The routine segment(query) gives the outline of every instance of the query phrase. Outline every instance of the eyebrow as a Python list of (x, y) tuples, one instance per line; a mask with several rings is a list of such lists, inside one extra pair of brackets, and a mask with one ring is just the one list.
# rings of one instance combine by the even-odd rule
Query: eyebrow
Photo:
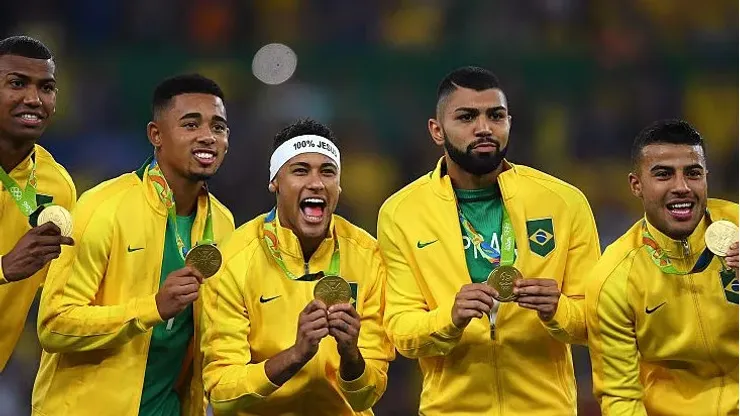
[[(655, 165), (649, 170), (652, 172), (659, 170), (669, 170), (673, 171), (677, 169), (676, 168), (672, 166), (660, 165)], [(679, 168), (683, 170), (690, 169), (702, 169), (703, 171), (704, 167), (700, 164), (694, 164)]]
[[(305, 162), (295, 162), (290, 165), (292, 167), (300, 166), (301, 167), (310, 168), (311, 166), (309, 163)], [(333, 168), (338, 168), (336, 164), (332, 162), (325, 162), (320, 165), (320, 168), (332, 167)]]
[[(32, 78), (28, 75), (23, 73), (17, 72), (9, 72), (5, 75), (8, 76), (13, 75), (25, 80), (31, 80)], [(43, 78), (39, 80), (41, 83), (52, 82), (56, 82), (55, 78), (51, 77), (52, 78)]]
[[(454, 112), (479, 112), (479, 108), (465, 107), (459, 107), (454, 110)], [(485, 110), (486, 112), (491, 111), (495, 111), (506, 110), (506, 107), (502, 106), (497, 106), (495, 107), (488, 108)]]
[[(199, 119), (199, 120), (203, 118), (201, 114), (196, 112), (193, 112), (185, 114), (178, 120), (182, 120), (190, 118)], [(226, 119), (218, 115), (216, 115), (212, 118), (216, 121), (220, 122), (227, 123)]]

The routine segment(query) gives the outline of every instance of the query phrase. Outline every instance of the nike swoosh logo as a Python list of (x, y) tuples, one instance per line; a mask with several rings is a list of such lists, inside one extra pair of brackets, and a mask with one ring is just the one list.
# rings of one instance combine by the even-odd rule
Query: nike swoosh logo
[(651, 314), (661, 307), (667, 303), (665, 301), (657, 306), (651, 309), (650, 310), (647, 306), (645, 309), (645, 313), (647, 314)]
[(266, 298), (265, 299), (264, 295), (262, 296), (261, 296), (259, 300), (261, 304), (262, 303), (266, 303), (275, 299), (279, 298), (282, 295), (277, 295), (272, 297)]
[(130, 244), (127, 248), (127, 249), (129, 253), (137, 251), (144, 249), (144, 247), (136, 248), (131, 248)]
[(418, 241), (417, 244), (417, 248), (421, 249), (438, 241), (439, 240), (435, 240), (428, 242), (424, 242)]

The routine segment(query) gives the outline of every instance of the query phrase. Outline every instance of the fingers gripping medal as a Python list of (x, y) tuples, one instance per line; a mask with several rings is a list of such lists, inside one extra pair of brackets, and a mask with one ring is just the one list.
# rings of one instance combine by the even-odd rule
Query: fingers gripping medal
[(336, 304), (349, 303), (352, 295), (351, 288), (348, 282), (336, 275), (331, 275), (323, 277), (319, 280), (314, 288), (314, 298), (323, 302), (328, 307)]
[(729, 221), (721, 220), (720, 221), (712, 222), (708, 227), (705, 233), (705, 242), (708, 249), (717, 256), (726, 257), (731, 245), (738, 241), (739, 237), (738, 234), (739, 230), (737, 225)]
[(490, 273), (487, 279), (487, 284), (498, 292), (499, 296), (498, 300), (501, 302), (510, 302), (516, 300), (517, 296), (514, 292), (515, 282), (522, 279), (522, 275), (519, 270), (512, 266), (499, 266)]
[(58, 205), (50, 205), (46, 207), (38, 214), (37, 225), (40, 226), (48, 222), (52, 222), (60, 228), (62, 236), (71, 237), (72, 233), (72, 217), (69, 211), (63, 207)]

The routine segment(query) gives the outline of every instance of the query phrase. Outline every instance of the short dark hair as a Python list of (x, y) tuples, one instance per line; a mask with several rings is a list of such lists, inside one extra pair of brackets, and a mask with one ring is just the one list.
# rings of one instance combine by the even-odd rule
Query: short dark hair
[(274, 136), (273, 151), (285, 142), (295, 137), (303, 135), (316, 135), (326, 138), (337, 146), (337, 141), (335, 136), (331, 129), (328, 126), (310, 118), (302, 118), (284, 128)]
[(631, 151), (631, 159), (635, 169), (639, 164), (643, 148), (649, 145), (661, 143), (694, 146), (699, 145), (705, 152), (705, 146), (704, 141), (700, 134), (691, 124), (686, 121), (678, 119), (666, 119), (653, 122), (638, 133), (633, 143)]
[(442, 101), (453, 92), (460, 87), (481, 91), (496, 88), (501, 88), (498, 78), (494, 73), (484, 68), (473, 66), (467, 66), (458, 68), (446, 75), (439, 85), (437, 91), (437, 105), (439, 110), (439, 105)]
[(26, 36), (13, 36), (0, 40), (0, 56), (8, 55), (12, 55), (35, 59), (54, 59), (50, 50), (39, 40)]
[(152, 111), (154, 117), (171, 102), (169, 101), (176, 96), (189, 93), (200, 93), (214, 95), (224, 100), (224, 93), (216, 82), (199, 74), (186, 74), (174, 76), (163, 81), (155, 88), (152, 103)]

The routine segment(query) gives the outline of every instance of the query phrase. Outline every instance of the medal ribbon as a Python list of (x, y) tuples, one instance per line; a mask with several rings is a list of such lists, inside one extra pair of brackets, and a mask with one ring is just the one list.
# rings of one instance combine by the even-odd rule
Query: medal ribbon
[(502, 204), (503, 213), (500, 252), (499, 256), (487, 241), (477, 232), (472, 224), (464, 215), (458, 203), (458, 215), (466, 235), (470, 238), (473, 245), (482, 255), (487, 260), (494, 265), (494, 268), (500, 266), (509, 266), (513, 265), (515, 258), (515, 239), (513, 227), (505, 205)]
[[(264, 241), (267, 249), (270, 253), (275, 261), (289, 279), (294, 280), (303, 280), (303, 276), (297, 276), (289, 271), (282, 257), (279, 246), (279, 242), (277, 236), (277, 217), (276, 208), (273, 208), (267, 215), (263, 223)], [(331, 259), (329, 268), (325, 275), (334, 276), (339, 276), (340, 254), (338, 240), (334, 235), (334, 250)]]
[(8, 191), (12, 198), (23, 214), (24, 216), (29, 217), (38, 208), (36, 198), (36, 190), (37, 182), (35, 173), (36, 171), (35, 152), (31, 154), (31, 170), (25, 189), (21, 189), (15, 180), (13, 180), (0, 166), (0, 181)]
[[(184, 264), (187, 253), (191, 247), (186, 247), (179, 234), (177, 227), (175, 203), (173, 193), (166, 180), (155, 158), (151, 160), (146, 171), (160, 199), (167, 208), (169, 229), (173, 232), (178, 248), (178, 252)], [(207, 199), (207, 209), (205, 225), (201, 239), (195, 245), (208, 244), (212, 244), (214, 240), (211, 205), (210, 196), (206, 195)]]
[[(644, 246), (653, 262), (666, 274), (683, 275), (698, 273), (707, 268), (714, 256), (708, 248), (705, 248), (696, 263), (689, 272), (680, 271), (675, 267), (666, 253), (659, 246), (656, 240), (649, 232), (646, 222), (643, 219), (643, 240)], [(709, 219), (709, 213), (707, 212), (707, 216)]]
[[(502, 203), (503, 215), (499, 257), (491, 246), (465, 217), (459, 204), (457, 204), (459, 218), (466, 235), (469, 237), (476, 250), (478, 250), (486, 260), (493, 264), (493, 268), (500, 266), (510, 266), (514, 264), (515, 258), (515, 237), (512, 223), (505, 205)], [(489, 314), (489, 327), (491, 340), (495, 339), (495, 324), (499, 306), (499, 302), (494, 299), (494, 305)]]

